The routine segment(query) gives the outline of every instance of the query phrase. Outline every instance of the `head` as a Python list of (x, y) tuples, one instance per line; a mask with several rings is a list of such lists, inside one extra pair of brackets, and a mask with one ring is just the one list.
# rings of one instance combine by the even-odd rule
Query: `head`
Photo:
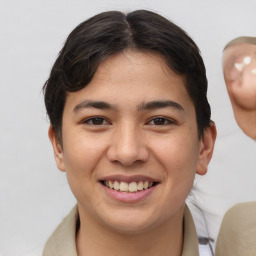
[(143, 10), (139, 10), (126, 14), (116, 11), (101, 13), (82, 23), (75, 28), (68, 37), (64, 46), (60, 52), (58, 57), (54, 64), (49, 77), (44, 86), (45, 98), (45, 104), (49, 118), (58, 138), (61, 143), (62, 117), (67, 93), (79, 91), (90, 83), (100, 63), (110, 56), (128, 49), (158, 54), (162, 56), (169, 67), (177, 74), (184, 78), (186, 88), (195, 106), (199, 138), (203, 136), (204, 129), (209, 126), (211, 113), (209, 104), (206, 96), (207, 90), (207, 81), (205, 67), (198, 48), (191, 38), (180, 28), (168, 20), (161, 16), (152, 12)]
[(212, 154), (216, 131), (210, 120), (210, 108), (206, 97), (207, 83), (204, 65), (197, 46), (184, 31), (163, 17), (148, 11), (137, 11), (127, 14), (113, 11), (99, 14), (81, 24), (71, 32), (53, 67), (49, 78), (45, 85), (45, 102), (51, 123), (49, 135), (53, 145), (56, 161), (59, 169), (66, 172), (70, 186), (78, 201), (81, 223), (83, 223), (83, 216), (95, 223), (103, 225), (120, 232), (140, 232), (156, 228), (169, 221), (169, 224), (179, 222), (181, 231), (184, 202), (192, 186), (195, 174), (205, 174)]

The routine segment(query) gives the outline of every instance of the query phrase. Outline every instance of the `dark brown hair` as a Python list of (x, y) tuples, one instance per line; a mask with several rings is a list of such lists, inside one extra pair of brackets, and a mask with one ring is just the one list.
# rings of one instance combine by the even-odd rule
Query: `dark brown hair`
[(185, 86), (195, 106), (199, 137), (203, 137), (204, 129), (209, 126), (211, 113), (209, 104), (206, 96), (207, 90), (207, 81), (205, 67), (198, 48), (192, 39), (179, 27), (165, 18), (153, 12), (143, 10), (139, 10), (126, 14), (116, 11), (103, 12), (87, 20), (76, 27), (69, 35), (52, 68), (50, 75), (43, 88), (45, 96), (45, 103), (48, 116), (59, 140), (61, 140), (61, 134), (62, 118), (67, 92), (74, 92), (80, 90), (90, 83), (99, 64), (110, 55), (120, 52), (126, 49), (132, 49), (140, 51), (157, 53), (164, 57), (169, 68), (186, 79)]

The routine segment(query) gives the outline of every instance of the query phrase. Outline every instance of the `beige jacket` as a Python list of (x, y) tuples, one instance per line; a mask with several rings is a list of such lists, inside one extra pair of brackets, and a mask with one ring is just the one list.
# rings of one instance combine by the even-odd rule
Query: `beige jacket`
[(219, 234), (216, 245), (215, 256), (256, 256), (256, 202), (250, 202), (248, 203), (241, 203), (236, 205), (229, 210), (225, 215), (223, 219)]
[[(77, 256), (75, 237), (76, 233), (76, 226), (78, 218), (78, 214), (77, 207), (74, 207), (68, 216), (64, 218), (64, 219), (49, 239), (46, 244), (43, 252), (43, 256)], [(190, 212), (187, 206), (186, 206), (184, 214), (184, 240), (182, 256), (199, 256), (198, 241), (197, 235), (194, 223)]]

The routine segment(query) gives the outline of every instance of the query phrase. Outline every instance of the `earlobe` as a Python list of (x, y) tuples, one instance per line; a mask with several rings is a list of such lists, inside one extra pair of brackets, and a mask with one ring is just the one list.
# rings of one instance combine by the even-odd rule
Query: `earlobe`
[(48, 131), (48, 135), (50, 140), (51, 141), (54, 153), (55, 160), (57, 165), (58, 169), (62, 171), (65, 171), (65, 168), (63, 156), (63, 150), (61, 145), (59, 141), (56, 136), (56, 134), (51, 124)]
[(205, 175), (207, 172), (207, 168), (210, 161), (212, 157), (213, 151), (217, 133), (215, 124), (211, 120), (210, 126), (205, 129), (204, 131), (204, 135), (203, 139), (200, 142), (199, 153), (199, 157), (198, 162), (197, 169), (196, 173), (200, 175)]

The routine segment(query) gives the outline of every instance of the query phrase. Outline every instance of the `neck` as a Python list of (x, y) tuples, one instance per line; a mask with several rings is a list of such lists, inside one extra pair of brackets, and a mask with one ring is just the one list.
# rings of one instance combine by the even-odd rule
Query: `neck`
[(81, 224), (77, 234), (76, 242), (78, 254), (80, 256), (86, 256), (90, 255), (99, 256), (103, 255), (108, 256), (115, 256), (119, 255), (126, 256), (156, 256), (154, 255), (163, 256), (179, 256), (182, 254), (183, 236), (183, 217), (184, 207), (182, 207), (173, 218), (152, 229), (140, 233), (132, 234), (125, 234), (109, 228), (99, 223), (93, 218), (90, 216), (83, 216), (79, 210)]

